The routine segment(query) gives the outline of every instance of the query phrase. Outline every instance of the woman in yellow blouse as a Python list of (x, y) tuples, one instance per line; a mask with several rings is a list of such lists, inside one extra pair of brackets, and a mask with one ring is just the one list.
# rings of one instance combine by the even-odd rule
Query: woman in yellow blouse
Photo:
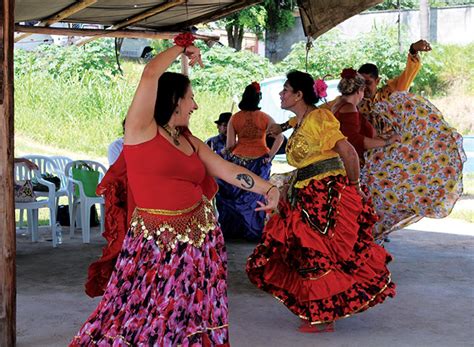
[(262, 240), (248, 260), (247, 271), (250, 280), (259, 288), (270, 293), (285, 304), (291, 311), (303, 320), (300, 332), (322, 332), (333, 331), (333, 321), (365, 310), (373, 305), (383, 302), (386, 297), (395, 295), (395, 288), (386, 265), (391, 257), (384, 249), (373, 242), (372, 227), (377, 218), (359, 185), (359, 163), (357, 153), (339, 130), (339, 123), (330, 111), (316, 108), (314, 104), (318, 101), (312, 77), (306, 73), (294, 71), (287, 74), (287, 80), (281, 93), (281, 108), (294, 112), (297, 120), (295, 129), (287, 145), (287, 162), (296, 167), (285, 199), (280, 200), (279, 213), (272, 216), (265, 227)]

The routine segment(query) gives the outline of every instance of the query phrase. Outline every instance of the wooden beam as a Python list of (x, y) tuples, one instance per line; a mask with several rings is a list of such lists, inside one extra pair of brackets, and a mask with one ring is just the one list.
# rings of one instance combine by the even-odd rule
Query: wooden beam
[[(160, 31), (134, 30), (118, 30), (112, 31), (96, 29), (79, 29), (61, 28), (45, 27), (31, 26), (15, 25), (15, 32), (22, 32), (44, 34), (54, 35), (77, 36), (95, 36), (108, 37), (139, 38), (162, 39), (172, 39), (181, 32), (176, 31), (172, 32), (168, 31), (158, 32)], [(209, 35), (197, 34), (193, 34), (197, 38), (206, 41), (219, 41), (220, 35), (213, 34)]]
[(246, 0), (244, 1), (234, 2), (229, 5), (222, 8), (214, 12), (210, 17), (206, 14), (189, 20), (184, 22), (181, 22), (171, 26), (163, 27), (163, 30), (178, 31), (184, 28), (190, 27), (197, 24), (211, 22), (225, 17), (244, 8), (252, 6), (258, 4), (264, 0)]
[[(38, 26), (46, 27), (51, 25), (64, 19), (84, 9), (97, 2), (99, 0), (81, 0), (69, 6), (52, 16), (40, 22)], [(26, 33), (15, 38), (15, 43), (22, 39), (32, 34), (30, 33)]]
[(0, 346), (14, 346), (16, 341), (16, 266), (15, 262), (16, 250), (15, 218), (14, 211), (13, 176), (14, 130), (13, 126), (14, 116), (13, 89), (13, 50), (14, 6), (15, 0), (2, 0), (0, 7)]
[[(136, 23), (172, 8), (180, 5), (186, 2), (188, 0), (170, 0), (166, 2), (152, 8), (136, 15), (124, 21), (115, 24), (106, 30), (117, 30), (121, 28), (129, 26)], [(81, 41), (76, 44), (77, 46), (81, 46), (102, 36), (98, 36), (96, 37), (92, 37)]]

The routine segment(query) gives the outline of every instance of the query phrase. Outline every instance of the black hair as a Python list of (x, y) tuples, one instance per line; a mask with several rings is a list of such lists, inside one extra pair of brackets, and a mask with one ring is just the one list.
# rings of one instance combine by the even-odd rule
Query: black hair
[(239, 109), (246, 111), (251, 111), (260, 110), (259, 104), (261, 99), (261, 93), (257, 91), (254, 85), (250, 83), (245, 89), (240, 102), (238, 105)]
[(371, 63), (365, 63), (367, 64), (363, 64), (358, 70), (359, 73), (363, 74), (367, 74), (371, 76), (372, 78), (377, 79), (379, 76), (379, 71), (376, 65)]
[(292, 88), (294, 93), (301, 91), (303, 95), (303, 99), (306, 104), (312, 105), (316, 104), (319, 100), (319, 98), (316, 94), (313, 87), (314, 83), (313, 77), (310, 74), (295, 70), (288, 73), (286, 77), (288, 83)]
[(180, 73), (166, 72), (161, 75), (158, 81), (158, 89), (155, 106), (154, 117), (158, 125), (162, 126), (168, 123), (178, 104), (179, 99), (184, 97), (188, 88), (190, 85), (190, 81), (188, 77)]

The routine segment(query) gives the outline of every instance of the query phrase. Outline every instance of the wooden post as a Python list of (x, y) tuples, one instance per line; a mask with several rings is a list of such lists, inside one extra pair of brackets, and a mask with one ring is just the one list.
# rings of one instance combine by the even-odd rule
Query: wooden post
[(16, 339), (16, 273), (15, 269), (16, 241), (14, 211), (13, 176), (13, 156), (14, 150), (13, 141), (14, 137), (13, 124), (14, 117), (13, 90), (13, 39), (14, 17), (14, 0), (2, 0), (0, 8), (0, 346), (14, 346)]
[(189, 64), (187, 56), (183, 54), (181, 54), (181, 73), (187, 76), (189, 75)]

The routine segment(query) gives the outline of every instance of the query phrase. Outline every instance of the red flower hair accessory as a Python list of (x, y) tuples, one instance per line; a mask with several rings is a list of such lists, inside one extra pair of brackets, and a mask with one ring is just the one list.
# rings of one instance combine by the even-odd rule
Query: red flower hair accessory
[(341, 75), (340, 73), (341, 78), (346, 79), (351, 79), (356, 77), (357, 73), (357, 71), (352, 68), (346, 68), (342, 70)]
[(178, 35), (174, 38), (174, 44), (181, 47), (187, 47), (193, 45), (194, 40), (196, 39), (194, 35), (193, 34), (189, 32), (185, 32)]
[(252, 87), (256, 90), (257, 93), (261, 93), (261, 88), (259, 83), (255, 81), (251, 83)]
[(318, 98), (322, 98), (327, 97), (327, 90), (328, 86), (327, 85), (323, 79), (316, 79), (318, 80), (314, 80), (313, 89)]

